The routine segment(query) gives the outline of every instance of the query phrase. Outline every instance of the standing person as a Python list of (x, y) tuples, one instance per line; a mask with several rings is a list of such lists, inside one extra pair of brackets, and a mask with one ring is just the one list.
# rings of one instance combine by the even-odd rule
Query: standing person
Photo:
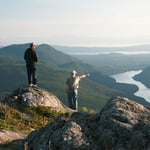
[(77, 76), (77, 73), (74, 69), (71, 73), (69, 78), (67, 79), (65, 88), (66, 94), (67, 92), (69, 107), (72, 109), (77, 110), (78, 108), (78, 93), (79, 83), (81, 79), (86, 77), (90, 76), (90, 74), (86, 74), (79, 76)]
[(26, 65), (28, 78), (28, 82), (29, 86), (37, 86), (37, 80), (36, 69), (36, 65), (38, 61), (38, 59), (37, 54), (35, 50), (37, 47), (38, 46), (33, 43), (31, 43), (29, 48), (25, 51), (24, 56), (25, 62), (26, 60)]

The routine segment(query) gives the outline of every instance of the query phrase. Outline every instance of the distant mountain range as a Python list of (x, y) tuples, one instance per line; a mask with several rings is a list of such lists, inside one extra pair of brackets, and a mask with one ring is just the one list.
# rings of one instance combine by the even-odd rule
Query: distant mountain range
[(92, 53), (105, 52), (124, 51), (150, 51), (150, 45), (141, 45), (133, 46), (117, 47), (75, 47), (65, 46), (61, 46), (53, 45), (53, 47), (65, 53), (71, 53), (69, 54), (74, 53)]
[[(79, 106), (80, 108), (84, 106), (92, 109), (99, 110), (98, 106), (103, 107), (106, 102), (109, 98), (115, 96), (119, 96), (117, 95), (128, 97), (136, 101), (146, 105), (150, 105), (144, 99), (134, 96), (133, 93), (137, 89), (136, 86), (128, 85), (130, 86), (122, 86), (122, 84), (116, 84), (114, 80), (108, 76), (103, 75), (90, 65), (82, 62), (82, 61), (76, 58), (64, 53), (57, 50), (51, 46), (46, 44), (42, 44), (38, 46), (37, 51), (39, 56), (38, 73), (39, 86), (55, 94), (67, 105), (67, 98), (64, 92), (64, 87), (66, 79), (70, 76), (70, 71), (74, 69), (78, 71), (78, 74), (91, 73), (91, 77), (84, 79), (81, 82), (79, 93)], [(11, 92), (19, 87), (27, 84), (27, 80), (25, 64), (23, 57), (25, 51), (29, 46), (28, 42), (27, 44), (10, 45), (10, 46), (0, 48), (0, 76), (1, 74), (0, 83), (1, 83), (0, 88), (0, 96), (2, 97)]]
[(139, 45), (141, 46), (137, 46), (119, 47), (73, 47), (57, 46), (53, 46), (56, 48), (63, 52), (64, 52), (73, 56), (81, 60), (85, 63), (87, 63), (94, 66), (96, 69), (97, 70), (106, 75), (111, 75), (124, 72), (131, 70), (136, 70), (143, 69), (149, 66), (150, 64), (149, 57), (150, 59), (150, 45)]

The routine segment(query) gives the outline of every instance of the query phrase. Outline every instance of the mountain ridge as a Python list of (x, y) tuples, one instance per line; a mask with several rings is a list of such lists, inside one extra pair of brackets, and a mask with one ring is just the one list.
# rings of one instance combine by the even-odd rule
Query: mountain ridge
[[(38, 85), (43, 88), (55, 94), (67, 105), (68, 103), (66, 94), (64, 90), (65, 82), (66, 78), (70, 76), (70, 72), (67, 70), (53, 66), (48, 65), (43, 63), (39, 63), (41, 64), (38, 64)], [(27, 84), (27, 80), (25, 64), (22, 62), (18, 62), (16, 63), (12, 61), (11, 64), (5, 64), (5, 58), (4, 60), (4, 65), (2, 62), (1, 64), (0, 71), (1, 75), (0, 82), (2, 83), (0, 87), (0, 92), (3, 98), (4, 96), (11, 94), (12, 90), (13, 91), (19, 87), (26, 86)], [(80, 88), (79, 94), (80, 98), (79, 105), (80, 108), (84, 106), (85, 106), (92, 109), (98, 109), (96, 105), (93, 103), (101, 103), (100, 107), (104, 105), (106, 100), (114, 93), (120, 93), (119, 91), (111, 89), (111, 88), (104, 86), (106, 85), (99, 84), (90, 80), (87, 78), (82, 81)], [(102, 101), (98, 101), (101, 96)], [(91, 99), (93, 100), (91, 102), (90, 98)]]
[[(144, 104), (149, 105), (141, 98), (135, 97), (130, 91), (134, 90), (137, 88), (129, 86), (130, 87), (122, 89), (122, 84), (116, 84), (114, 80), (107, 76), (102, 75), (101, 73), (96, 71), (94, 67), (83, 62), (71, 56), (65, 54), (53, 48), (49, 45), (45, 44), (38, 45), (37, 50), (39, 54), (38, 74), (39, 86), (51, 91), (59, 96), (60, 100), (61, 98), (66, 105), (67, 103), (67, 99), (63, 89), (64, 89), (65, 82), (66, 78), (70, 75), (70, 71), (75, 69), (80, 74), (91, 73), (91, 77), (82, 81), (79, 93), (80, 95), (80, 102), (79, 104), (81, 107), (85, 105), (91, 108), (91, 104), (94, 109), (97, 109), (93, 102), (97, 103), (101, 103), (103, 106), (108, 98), (119, 95), (122, 96), (128, 96), (128, 97)], [(0, 62), (3, 58), (3, 64), (1, 64), (0, 73), (1, 71), (2, 78), (0, 79), (2, 83), (4, 83), (2, 88), (0, 92), (4, 95), (20, 86), (26, 85), (26, 74), (25, 63), (23, 59), (23, 55), (29, 44), (21, 44), (19, 45), (15, 44), (15, 45), (4, 47), (0, 49)], [(99, 97), (104, 101), (98, 101)], [(90, 101), (86, 103), (85, 100)], [(91, 93), (87, 95), (86, 93)], [(9, 83), (9, 87), (7, 86)], [(89, 100), (91, 99), (94, 101)]]
[(52, 45), (53, 47), (61, 51), (66, 53), (77, 52), (90, 52), (91, 50), (95, 52), (104, 52), (108, 51), (110, 52), (115, 50), (116, 51), (120, 51), (129, 49), (133, 51), (149, 51), (150, 47), (150, 45), (146, 44), (148, 45), (142, 45), (128, 46), (108, 47), (88, 47), (82, 46), (84, 47), (73, 46), (75, 47), (70, 46), (66, 46)]

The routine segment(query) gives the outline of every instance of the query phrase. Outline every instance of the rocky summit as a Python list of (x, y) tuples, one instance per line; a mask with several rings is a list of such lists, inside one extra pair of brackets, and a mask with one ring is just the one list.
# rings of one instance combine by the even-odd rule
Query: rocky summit
[(68, 108), (58, 99), (58, 97), (51, 93), (47, 91), (46, 90), (39, 87), (35, 87), (25, 86), (26, 87), (22, 87), (13, 92), (13, 93), (2, 100), (1, 102), (7, 104), (7, 105), (19, 110), (21, 110), (21, 108), (28, 107), (46, 106), (52, 107), (51, 108), (52, 110), (61, 111)]
[(24, 143), (24, 149), (27, 150), (150, 150), (150, 107), (145, 107), (126, 98), (116, 97), (109, 100), (100, 113), (94, 114), (90, 114), (83, 112), (75, 112), (70, 115), (68, 113), (60, 115), (44, 127), (37, 131), (33, 131), (26, 139)]

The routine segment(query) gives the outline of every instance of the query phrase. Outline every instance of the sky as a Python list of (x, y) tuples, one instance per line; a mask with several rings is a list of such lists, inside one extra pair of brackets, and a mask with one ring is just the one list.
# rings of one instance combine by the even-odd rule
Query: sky
[(38, 44), (46, 43), (52, 45), (77, 46), (88, 46), (92, 47), (103, 46), (121, 46), (150, 44), (150, 0), (0, 0), (0, 46), (12, 44), (26, 43), (30, 42), (34, 42)]

